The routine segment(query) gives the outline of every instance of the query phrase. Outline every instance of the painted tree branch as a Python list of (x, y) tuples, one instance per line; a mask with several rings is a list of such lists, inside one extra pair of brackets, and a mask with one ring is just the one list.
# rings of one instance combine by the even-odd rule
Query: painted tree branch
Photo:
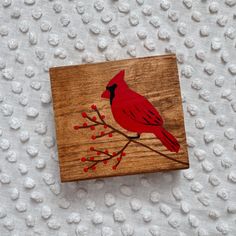
[[(107, 164), (109, 160), (116, 158), (117, 162), (111, 167), (115, 170), (121, 161), (122, 157), (126, 155), (124, 151), (131, 143), (134, 143), (143, 147), (168, 159), (181, 164), (188, 165), (188, 163), (174, 158), (167, 155), (161, 152), (156, 150), (149, 146), (141, 142), (131, 138), (127, 135), (121, 131), (106, 123), (105, 120), (105, 116), (100, 113), (96, 106), (97, 105), (92, 105), (91, 107), (96, 113), (98, 117), (94, 116), (92, 117), (88, 116), (88, 114), (84, 112), (82, 113), (82, 117), (93, 123), (88, 125), (86, 121), (82, 126), (77, 125), (73, 127), (76, 130), (89, 128), (94, 131), (96, 126), (103, 126), (105, 130), (106, 129), (110, 129), (111, 130), (107, 132), (103, 131), (98, 135), (92, 135), (91, 138), (93, 140), (107, 136), (112, 137), (114, 132), (115, 133), (122, 135), (127, 141), (125, 145), (117, 152), (109, 153), (108, 150), (103, 151), (95, 149), (94, 147), (90, 147), (90, 151), (91, 151), (97, 154), (96, 155), (91, 157), (85, 158), (87, 157), (82, 157), (80, 161), (85, 162), (93, 163), (89, 166), (84, 168), (84, 170), (86, 173), (89, 169), (96, 170), (96, 165), (100, 163)], [(103, 158), (100, 158), (102, 154)]]

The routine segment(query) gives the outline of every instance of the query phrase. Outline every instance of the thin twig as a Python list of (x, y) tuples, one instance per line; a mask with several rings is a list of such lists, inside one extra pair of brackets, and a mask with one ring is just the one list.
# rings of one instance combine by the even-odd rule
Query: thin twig
[(99, 152), (103, 154), (109, 156), (106, 158), (94, 160), (90, 160), (88, 159), (85, 161), (90, 162), (95, 162), (99, 163), (97, 162), (107, 161), (116, 157), (121, 154), (122, 155), (124, 150), (127, 148), (131, 141), (129, 140), (124, 146), (123, 148), (116, 153), (114, 154), (116, 155), (112, 155), (108, 153), (94, 149), (93, 151)]
[(124, 155), (122, 155), (124, 150), (126, 149), (131, 142), (131, 140), (129, 140), (124, 147), (123, 147), (121, 152), (120, 153), (120, 158), (117, 162), (115, 166), (116, 169), (117, 167), (121, 161), (122, 160), (122, 156)]
[(108, 153), (101, 151), (97, 150), (93, 150), (108, 156), (109, 157), (97, 160), (87, 160), (85, 161), (93, 162), (95, 163), (88, 167), (88, 169), (90, 169), (97, 165), (99, 162), (106, 161), (112, 159), (120, 154), (120, 158), (117, 163), (116, 162), (115, 168), (118, 166), (121, 161), (122, 157), (122, 152), (127, 148), (130, 143), (134, 143), (144, 147), (149, 150), (154, 152), (162, 156), (175, 162), (180, 163), (185, 165), (189, 165), (189, 164), (183, 161), (178, 160), (163, 153), (158, 151), (147, 145), (143, 143), (130, 138), (130, 137), (121, 131), (106, 123), (100, 112), (99, 112), (97, 108), (93, 109), (95, 110), (100, 120), (101, 121), (98, 121), (92, 118), (87, 115), (85, 118), (86, 118), (95, 124), (92, 125), (82, 126), (79, 128), (87, 128), (89, 127), (101, 125), (106, 126), (106, 127), (111, 129), (112, 131), (96, 136), (93, 137), (98, 138), (103, 137), (105, 136), (115, 132), (121, 135), (127, 139), (128, 141), (121, 150), (116, 153), (116, 155), (112, 155)]
[(112, 131), (108, 132), (104, 133), (106, 132), (99, 134), (101, 135), (94, 136), (97, 138), (95, 139), (106, 136), (107, 135), (111, 134), (115, 132), (113, 129)]
[(113, 156), (113, 155), (108, 153), (108, 152), (101, 151), (96, 149), (92, 149), (94, 150), (92, 151), (99, 152), (102, 154), (109, 156)]
[(92, 127), (98, 126), (100, 124), (93, 124), (89, 125), (83, 126), (75, 125), (75, 127), (74, 125), (75, 129), (80, 129)]
[(167, 155), (154, 149), (149, 146), (135, 140), (131, 139), (130, 138), (129, 136), (125, 134), (121, 131), (108, 124), (104, 121), (103, 121), (105, 125), (114, 131), (122, 135), (126, 138), (132, 142), (140, 145), (158, 154), (171, 160), (185, 165), (189, 165), (189, 164), (183, 161), (178, 160)]
[(99, 117), (102, 123), (105, 124), (104, 118), (103, 120), (101, 113), (100, 115), (100, 113), (97, 108), (95, 110)]
[(149, 146), (137, 141), (133, 140), (130, 141), (137, 144), (138, 144), (158, 154), (171, 160), (185, 165), (189, 165), (189, 164), (183, 161), (178, 160), (171, 157), (165, 154), (154, 149)]

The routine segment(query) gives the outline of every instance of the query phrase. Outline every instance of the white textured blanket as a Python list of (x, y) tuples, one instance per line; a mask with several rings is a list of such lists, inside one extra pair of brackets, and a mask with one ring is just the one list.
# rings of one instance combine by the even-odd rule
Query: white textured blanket
[[(7, 236), (74, 236), (98, 236), (152, 236), (163, 235), (167, 236), (190, 235), (207, 236), (236, 235), (236, 41), (236, 0), (213, 1), (207, 0), (182, 0), (178, 1), (164, 0), (92, 0), (88, 1), (72, 0), (1, 0), (0, 5), (0, 236)], [(175, 52), (177, 54), (183, 102), (191, 168), (190, 170), (103, 179), (90, 181), (60, 184), (52, 104), (48, 68), (53, 66), (86, 63), (162, 54)]]

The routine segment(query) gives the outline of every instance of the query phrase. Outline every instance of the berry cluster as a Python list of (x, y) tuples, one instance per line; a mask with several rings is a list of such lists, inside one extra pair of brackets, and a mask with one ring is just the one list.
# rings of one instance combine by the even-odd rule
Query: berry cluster
[[(125, 150), (127, 148), (131, 141), (128, 140), (127, 142), (122, 149), (116, 152), (109, 152), (107, 149), (103, 150), (99, 150), (92, 146), (90, 147), (90, 151), (94, 153), (95, 154), (89, 157), (84, 157), (80, 158), (81, 162), (93, 163), (89, 165), (91, 166), (85, 166), (84, 168), (84, 172), (89, 172), (87, 171), (91, 169), (91, 170), (95, 171), (96, 169), (97, 164), (102, 163), (106, 166), (111, 159), (116, 159), (116, 162), (112, 167), (113, 170), (116, 170), (123, 157), (126, 155)], [(96, 131), (96, 126), (101, 126), (105, 129), (102, 131), (100, 131), (100, 133), (95, 135), (94, 133), (91, 137), (92, 141), (93, 140), (104, 137), (112, 138), (113, 137), (113, 133), (117, 132), (117, 130), (105, 122), (105, 116), (101, 114), (98, 110), (96, 105), (91, 105), (91, 109), (96, 112), (97, 116), (90, 117), (85, 111), (81, 113), (82, 117), (86, 120), (81, 126), (77, 125), (74, 126), (74, 129), (77, 130), (81, 129), (88, 128), (92, 131)]]

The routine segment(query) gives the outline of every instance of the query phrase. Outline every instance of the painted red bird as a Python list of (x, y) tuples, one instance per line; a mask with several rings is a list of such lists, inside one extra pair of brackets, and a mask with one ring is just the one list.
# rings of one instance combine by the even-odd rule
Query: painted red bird
[(174, 152), (179, 152), (180, 146), (176, 138), (163, 127), (163, 120), (159, 113), (151, 103), (143, 96), (130, 89), (124, 79), (125, 71), (121, 70), (118, 74), (113, 77), (108, 84), (105, 90), (100, 97), (109, 99), (113, 116), (116, 121), (120, 126), (129, 131), (137, 133), (137, 136), (130, 138), (139, 138), (141, 133), (153, 133), (162, 143), (169, 151)]

